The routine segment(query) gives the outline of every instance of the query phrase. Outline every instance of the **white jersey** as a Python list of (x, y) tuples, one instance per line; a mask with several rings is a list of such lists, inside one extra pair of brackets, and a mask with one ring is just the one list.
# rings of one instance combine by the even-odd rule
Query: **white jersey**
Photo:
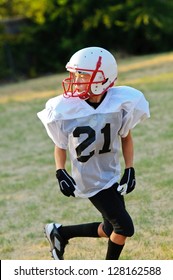
[(55, 144), (57, 146), (63, 149), (68, 149), (71, 162), (71, 173), (77, 185), (75, 192), (75, 196), (84, 197), (91, 197), (101, 190), (109, 188), (120, 179), (120, 164), (119, 160), (120, 144), (120, 137), (126, 137), (130, 130), (143, 120), (149, 117), (149, 106), (143, 94), (139, 91), (133, 88), (125, 86), (118, 86), (109, 89), (106, 96), (99, 106), (95, 109), (86, 102), (77, 97), (71, 98), (65, 98), (61, 95), (51, 99), (47, 102), (44, 110), (38, 113), (38, 116), (44, 125), (49, 136)]

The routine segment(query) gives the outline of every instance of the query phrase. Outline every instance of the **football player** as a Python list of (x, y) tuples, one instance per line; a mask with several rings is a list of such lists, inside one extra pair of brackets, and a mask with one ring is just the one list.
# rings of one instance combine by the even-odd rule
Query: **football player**
[[(105, 260), (115, 260), (119, 259), (127, 237), (131, 237), (134, 233), (134, 227), (133, 222), (125, 207), (124, 196), (134, 190), (136, 184), (134, 164), (133, 161), (134, 156), (133, 141), (131, 131), (137, 124), (150, 116), (149, 111), (149, 106), (142, 92), (134, 88), (126, 86), (114, 86), (117, 79), (117, 65), (116, 60), (112, 54), (103, 48), (97, 47), (87, 47), (76, 52), (70, 59), (66, 66), (70, 76), (62, 81), (64, 93), (61, 95), (51, 99), (46, 103), (45, 109), (38, 113), (38, 116), (44, 125), (49, 136), (55, 145), (55, 150), (54, 154), (56, 166), (56, 176), (60, 190), (67, 197), (76, 197), (87, 198), (101, 214), (102, 218), (102, 222), (96, 222), (84, 224), (70, 225), (62, 225), (58, 223), (50, 223), (45, 226), (45, 233), (50, 243), (52, 255), (54, 259), (63, 260), (65, 247), (68, 243), (69, 239), (76, 237), (104, 237), (108, 239), (108, 245)], [(66, 152), (68, 148), (71, 164), (71, 168), (70, 175), (66, 168)], [(118, 156), (121, 148), (124, 160), (124, 171), (121, 176), (120, 160)]]

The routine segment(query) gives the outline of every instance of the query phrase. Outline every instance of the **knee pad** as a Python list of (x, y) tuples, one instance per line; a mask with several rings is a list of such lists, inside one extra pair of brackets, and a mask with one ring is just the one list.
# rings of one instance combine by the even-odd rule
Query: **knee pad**
[(118, 234), (120, 234), (127, 237), (130, 237), (134, 235), (134, 226), (132, 222), (131, 223), (127, 223), (129, 224), (127, 225), (123, 227), (124, 226), (117, 225), (117, 223), (114, 223), (113, 226), (113, 231)]

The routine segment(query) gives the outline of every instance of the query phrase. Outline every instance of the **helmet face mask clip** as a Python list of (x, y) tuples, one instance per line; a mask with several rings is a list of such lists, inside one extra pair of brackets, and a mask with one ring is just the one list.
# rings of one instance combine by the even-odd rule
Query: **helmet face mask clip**
[[(68, 63), (67, 62), (66, 68), (69, 72), (69, 77), (63, 80), (62, 84), (64, 89), (64, 97), (78, 97), (82, 99), (87, 99), (94, 95), (99, 95), (105, 93), (109, 87), (113, 86), (114, 82), (117, 77), (117, 65), (114, 57), (107, 51), (101, 48), (93, 47), (89, 47), (91, 48), (86, 48), (79, 51), (73, 55)], [(113, 70), (110, 78), (108, 74), (104, 75), (109, 71), (110, 73), (111, 67)], [(78, 74), (80, 77), (78, 80)]]

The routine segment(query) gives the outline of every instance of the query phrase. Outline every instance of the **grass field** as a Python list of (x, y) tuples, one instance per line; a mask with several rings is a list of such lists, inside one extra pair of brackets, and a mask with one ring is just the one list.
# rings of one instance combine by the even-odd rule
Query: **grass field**
[[(53, 155), (53, 145), (36, 115), (38, 111), (42, 110), (48, 98), (61, 93), (61, 80), (65, 75), (61, 74), (3, 86), (0, 87), (0, 175), (0, 258), (12, 260), (42, 260), (50, 259), (49, 245), (43, 234), (43, 227), (45, 223), (54, 221), (65, 224), (72, 224), (85, 222), (100, 221), (100, 215), (87, 200), (82, 199), (66, 198), (59, 192), (55, 177), (55, 171)], [(118, 85), (130, 85), (143, 91), (150, 104), (151, 118), (135, 128), (133, 132), (135, 147), (135, 165), (137, 180), (137, 186), (135, 191), (126, 197), (127, 208), (133, 218), (136, 230), (135, 235), (127, 242), (120, 259), (140, 260), (149, 259), (156, 260), (173, 259), (173, 193), (172, 189), (173, 181), (173, 109), (173, 52), (168, 54), (133, 57), (118, 60), (119, 72)], [(106, 251), (106, 240), (102, 239), (77, 238), (71, 240), (66, 250), (65, 259), (103, 259)]]

